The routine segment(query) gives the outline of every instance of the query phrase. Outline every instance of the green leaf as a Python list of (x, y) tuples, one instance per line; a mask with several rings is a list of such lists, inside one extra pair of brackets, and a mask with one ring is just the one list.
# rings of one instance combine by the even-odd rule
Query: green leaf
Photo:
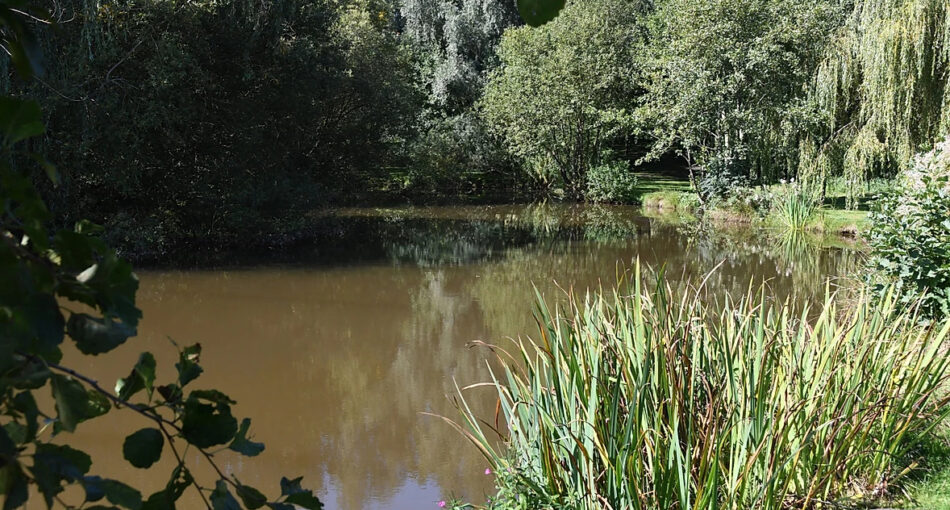
[(166, 486), (165, 491), (172, 502), (177, 501), (181, 496), (187, 487), (193, 483), (193, 478), (189, 470), (184, 466), (180, 464), (174, 469), (170, 479)]
[(142, 510), (176, 510), (175, 507), (174, 502), (165, 489), (152, 494), (142, 505)]
[(83, 386), (79, 383), (71, 378), (67, 378), (61, 375), (56, 374), (51, 377), (52, 394), (54, 398), (58, 421), (65, 430), (70, 431), (74, 431), (76, 426), (82, 419), (86, 404), (87, 394)]
[(83, 478), (83, 486), (86, 492), (86, 502), (93, 502), (98, 501), (105, 497), (111, 503), (130, 510), (140, 510), (142, 506), (142, 500), (140, 492), (133, 488), (123, 483), (114, 480), (104, 479), (98, 476), (88, 476)]
[(95, 302), (104, 315), (115, 317), (132, 328), (136, 328), (142, 312), (135, 306), (135, 294), (138, 288), (138, 280), (128, 262), (119, 259), (111, 252), (104, 255), (98, 263), (94, 273), (89, 276), (85, 284), (95, 292)]
[(188, 442), (198, 447), (203, 448), (226, 443), (232, 440), (237, 430), (237, 420), (231, 415), (229, 405), (223, 403), (207, 404), (201, 402), (192, 394), (184, 404), (184, 410), (182, 418), (182, 434)]
[(158, 429), (152, 428), (144, 428), (128, 436), (123, 443), (123, 454), (126, 460), (130, 462), (133, 466), (140, 468), (148, 468), (160, 459), (164, 443), (164, 439), (162, 433)]
[(250, 425), (250, 419), (245, 417), (242, 421), (234, 439), (228, 447), (230, 449), (246, 456), (252, 457), (261, 453), (265, 447), (264, 443), (253, 442), (248, 439), (247, 435)]
[(24, 391), (17, 394), (12, 401), (12, 409), (22, 416), (25, 423), (22, 428), (21, 435), (13, 439), (19, 444), (31, 442), (36, 438), (39, 424), (38, 423), (39, 411), (35, 400), (32, 393), (28, 391)]
[(88, 471), (91, 465), (91, 459), (86, 453), (64, 445), (57, 445), (46, 443), (41, 443), (37, 445), (33, 460), (32, 472), (38, 489), (46, 501), (48, 506), (52, 506), (53, 498), (63, 490), (62, 486), (63, 482), (71, 483), (80, 481)]
[(151, 400), (153, 386), (155, 378), (156, 368), (156, 364), (153, 354), (146, 352), (141, 354), (136, 364), (128, 377), (118, 380), (116, 384), (115, 390), (119, 398), (127, 401), (135, 394), (143, 389), (147, 391), (148, 399)]
[(179, 384), (183, 387), (195, 379), (199, 377), (203, 370), (198, 364), (201, 351), (201, 344), (197, 343), (187, 347), (180, 352), (180, 361), (175, 365), (179, 374)]
[(28, 481), (23, 472), (19, 463), (15, 462), (11, 462), (0, 465), (0, 494), (5, 495), (3, 510), (9, 510), (22, 507), (26, 502), (28, 498)]
[(63, 342), (65, 322), (54, 297), (47, 294), (34, 294), (26, 299), (22, 304), (13, 308), (14, 320), (21, 324), (21, 330), (19, 345), (23, 351), (36, 354), (50, 361), (57, 362), (59, 355), (58, 346)]
[(124, 323), (105, 318), (97, 318), (81, 313), (76, 313), (71, 315), (67, 325), (67, 331), (76, 343), (77, 347), (83, 354), (96, 355), (110, 351), (122, 344), (130, 337), (136, 335), (136, 330)]
[(44, 363), (38, 360), (30, 360), (24, 362), (14, 370), (6, 375), (12, 379), (12, 386), (18, 389), (22, 389), (27, 390), (40, 388), (44, 386), (51, 375), (51, 373)]
[(281, 493), (284, 497), (285, 496), (298, 493), (306, 491), (301, 487), (301, 483), (303, 476), (291, 480), (283, 476), (280, 481)]
[(98, 476), (87, 476), (83, 478), (82, 484), (86, 494), (85, 501), (88, 502), (93, 502), (101, 500), (105, 497), (105, 491), (102, 485), (103, 479)]
[(319, 499), (314, 496), (311, 491), (305, 491), (290, 495), (286, 498), (285, 502), (299, 506), (309, 510), (321, 510), (323, 506)]
[(102, 484), (105, 492), (106, 498), (111, 503), (130, 510), (140, 510), (142, 506), (142, 497), (139, 491), (121, 482), (113, 480), (105, 479)]
[(27, 138), (39, 135), (45, 132), (45, 127), (42, 121), (42, 114), (38, 103), (34, 101), (28, 101), (20, 100), (9, 97), (0, 97), (0, 134), (4, 139), (4, 143), (8, 146)]
[[(27, 427), (23, 424), (16, 421), (11, 421), (0, 427), (0, 463), (6, 462), (6, 459), (11, 459), (17, 454), (16, 444), (22, 444), (27, 442), (26, 438), (28, 434)], [(13, 447), (8, 449), (8, 445)]]
[(214, 491), (211, 493), (210, 500), (213, 510), (242, 510), (240, 505), (236, 499), (231, 494), (228, 489), (227, 484), (224, 480), (219, 479), (216, 484)]
[(172, 384), (155, 387), (158, 392), (166, 402), (171, 403), (177, 402), (181, 400), (182, 396), (182, 390), (176, 384)]
[(523, 20), (530, 26), (537, 27), (542, 25), (554, 19), (563, 8), (565, 4), (565, 0), (517, 0), (517, 6)]
[(57, 430), (74, 431), (78, 423), (104, 414), (111, 408), (109, 402), (104, 396), (93, 390), (87, 391), (82, 384), (75, 380), (55, 373), (51, 378), (51, 387), (57, 413)]
[(253, 510), (260, 508), (266, 504), (267, 498), (259, 491), (253, 487), (238, 483), (237, 490), (237, 494), (248, 509)]
[(14, 424), (19, 425), (17, 422), (10, 422), (1, 427), (0, 428), (0, 463), (5, 464), (15, 458), (18, 452), (16, 444), (7, 431), (9, 426)]
[(282, 496), (288, 496), (285, 501), (291, 504), (297, 505), (314, 510), (322, 509), (324, 505), (312, 493), (312, 491), (301, 488), (302, 476), (291, 480), (283, 477), (280, 482)]

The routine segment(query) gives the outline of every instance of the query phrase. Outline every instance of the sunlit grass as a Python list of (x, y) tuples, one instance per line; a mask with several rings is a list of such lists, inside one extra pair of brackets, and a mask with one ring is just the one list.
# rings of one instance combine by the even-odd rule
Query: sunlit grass
[(675, 293), (663, 286), (645, 291), (638, 267), (626, 290), (588, 296), (563, 311), (550, 311), (539, 301), (537, 338), (517, 341), (510, 350), (494, 347), (503, 365), (488, 384), (499, 396), (497, 416), (474, 416), (462, 397), (459, 403), (464, 423), (458, 427), (484, 453), (498, 479), (498, 508), (770, 509), (856, 506), (894, 497), (910, 472), (920, 443), (947, 414), (948, 400), (944, 390), (948, 370), (943, 345), (950, 333), (950, 323), (921, 329), (914, 310), (899, 309), (890, 294), (876, 302), (862, 297), (840, 310), (832, 295), (816, 310), (771, 302), (761, 289), (713, 310), (705, 306), (701, 290)]

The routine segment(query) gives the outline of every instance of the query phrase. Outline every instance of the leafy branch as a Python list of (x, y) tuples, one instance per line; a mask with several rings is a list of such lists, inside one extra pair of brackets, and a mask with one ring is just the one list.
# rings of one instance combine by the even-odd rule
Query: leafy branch
[[(54, 187), (59, 183), (57, 170), (40, 155), (18, 150), (21, 142), (46, 132), (38, 103), (0, 96), (0, 282), (0, 417), (0, 496), (3, 510), (24, 507), (31, 495), (38, 493), (48, 507), (100, 509), (171, 510), (189, 486), (194, 488), (206, 508), (220, 510), (269, 508), (273, 510), (321, 509), (321, 501), (301, 486), (301, 478), (281, 480), (281, 495), (274, 499), (222, 472), (209, 448), (220, 446), (249, 457), (261, 454), (265, 445), (249, 440), (250, 418), (239, 421), (230, 413), (234, 400), (216, 389), (185, 389), (204, 372), (199, 363), (201, 344), (180, 348), (174, 382), (156, 386), (156, 362), (152, 353), (143, 352), (127, 377), (120, 379), (111, 393), (93, 379), (61, 364), (63, 343), (68, 337), (82, 355), (96, 356), (110, 352), (136, 335), (141, 313), (134, 302), (139, 283), (131, 267), (99, 238), (102, 228), (87, 222), (53, 232), (48, 225), (54, 220), (34, 184), (34, 173), (27, 168), (14, 168), (9, 161), (31, 159), (39, 164)], [(79, 425), (109, 413), (114, 408), (128, 408), (153, 423), (124, 438), (123, 457), (135, 468), (148, 469), (161, 459), (166, 442), (176, 461), (165, 487), (146, 498), (136, 489), (119, 481), (90, 475), (92, 460), (88, 454), (60, 439), (61, 434), (74, 432)], [(24, 10), (25, 0), (0, 0), (0, 44), (26, 78), (40, 67), (29, 26), (38, 16)], [(202, 484), (187, 466), (180, 443), (201, 453), (215, 472), (214, 488)], [(61, 496), (67, 486), (81, 486), (85, 495), (79, 506), (67, 503)], [(52, 393), (55, 410), (50, 412), (39, 408), (34, 393), (46, 388)], [(83, 304), (89, 313), (74, 312), (62, 305), (66, 302)]]

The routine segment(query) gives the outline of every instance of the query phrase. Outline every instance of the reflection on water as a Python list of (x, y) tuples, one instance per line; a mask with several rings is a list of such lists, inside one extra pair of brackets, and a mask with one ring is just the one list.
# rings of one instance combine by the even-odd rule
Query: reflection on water
[[(174, 352), (167, 340), (203, 343), (206, 373), (197, 386), (225, 388), (239, 403), (234, 412), (253, 418), (252, 432), (269, 447), (258, 459), (225, 458), (228, 469), (244, 481), (276, 494), (279, 475), (304, 475), (330, 509), (435, 508), (436, 502), (454, 495), (480, 502), (492, 490), (483, 459), (452, 428), (422, 412), (453, 416), (454, 381), (464, 384), (488, 379), (484, 353), (465, 348), (473, 340), (499, 341), (505, 337), (531, 333), (534, 286), (547, 296), (557, 296), (557, 285), (582, 289), (613, 282), (620, 270), (638, 257), (676, 279), (696, 278), (722, 263), (709, 282), (710, 298), (746, 291), (751, 279), (768, 281), (780, 296), (796, 294), (807, 299), (821, 293), (826, 279), (848, 273), (861, 258), (854, 249), (824, 248), (749, 232), (688, 231), (637, 215), (634, 209), (567, 206), (500, 206), (377, 210), (347, 210), (314, 216), (327, 236), (314, 246), (277, 256), (280, 266), (263, 264), (238, 269), (144, 272), (138, 301), (145, 314), (138, 338), (115, 354), (80, 367), (106, 382), (125, 375), (141, 349), (156, 352), (160, 369), (171, 367)], [(147, 478), (148, 472), (130, 471), (115, 453), (126, 434), (146, 425), (124, 416), (113, 431), (86, 432), (80, 439), (91, 445), (99, 474), (123, 477), (151, 490), (165, 482)], [(480, 403), (488, 416), (495, 403), (488, 391)]]

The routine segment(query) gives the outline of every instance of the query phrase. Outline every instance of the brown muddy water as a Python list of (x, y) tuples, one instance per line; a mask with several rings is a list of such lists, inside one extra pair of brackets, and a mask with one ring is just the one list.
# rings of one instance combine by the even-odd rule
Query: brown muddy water
[[(506, 337), (533, 334), (534, 288), (553, 301), (562, 294), (558, 287), (581, 290), (609, 284), (638, 258), (646, 265), (661, 268), (672, 280), (697, 279), (718, 266), (707, 282), (709, 300), (744, 293), (751, 282), (766, 282), (779, 298), (814, 299), (823, 293), (827, 280), (837, 285), (860, 265), (861, 251), (845, 242), (830, 246), (749, 229), (728, 230), (678, 226), (662, 219), (644, 217), (633, 208), (536, 205), (343, 210), (313, 215), (328, 236), (315, 245), (236, 267), (210, 270), (140, 272), (139, 305), (145, 315), (137, 337), (111, 354), (96, 358), (67, 355), (66, 361), (108, 385), (127, 374), (141, 350), (156, 354), (159, 381), (172, 379), (176, 352), (170, 341), (202, 344), (205, 374), (191, 386), (222, 389), (237, 401), (235, 416), (252, 418), (253, 437), (268, 447), (255, 459), (219, 453), (220, 465), (246, 483), (277, 495), (280, 476), (304, 476), (304, 485), (315, 489), (328, 509), (436, 509), (439, 501), (456, 497), (483, 503), (492, 492), (491, 476), (484, 475), (487, 465), (474, 448), (446, 423), (423, 412), (457, 418), (452, 400), (459, 386), (488, 380), (485, 351), (466, 347), (471, 341), (504, 342)], [(93, 455), (95, 474), (117, 477), (141, 488), (146, 495), (164, 485), (169, 469), (136, 470), (122, 460), (121, 447), (125, 435), (148, 425), (129, 412), (112, 412), (111, 429), (88, 427), (74, 439)], [(489, 389), (472, 396), (489, 419), (495, 404)], [(209, 467), (190, 452), (200, 477)], [(185, 509), (199, 501), (183, 499)]]

